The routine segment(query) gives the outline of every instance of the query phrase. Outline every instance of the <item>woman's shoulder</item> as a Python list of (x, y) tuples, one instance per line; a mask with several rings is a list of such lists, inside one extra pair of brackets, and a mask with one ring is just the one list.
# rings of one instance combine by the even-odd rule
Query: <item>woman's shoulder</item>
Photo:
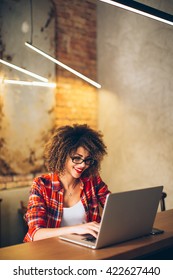
[(34, 184), (40, 185), (44, 185), (45, 187), (48, 186), (46, 187), (50, 186), (50, 185), (52, 181), (52, 174), (50, 173), (43, 173), (45, 174), (40, 174), (34, 178), (33, 183)]
[(53, 190), (58, 190), (61, 186), (59, 179), (59, 177), (57, 173), (45, 173), (40, 175), (36, 177), (35, 178), (33, 184), (33, 185), (35, 184), (40, 187), (43, 187), (47, 189), (52, 189), (53, 187)]
[(83, 177), (81, 180), (84, 182), (82, 183), (88, 183), (86, 182), (91, 183), (93, 184), (94, 183), (98, 183), (102, 182), (102, 180), (99, 173), (95, 174), (97, 175), (92, 175), (87, 177)]

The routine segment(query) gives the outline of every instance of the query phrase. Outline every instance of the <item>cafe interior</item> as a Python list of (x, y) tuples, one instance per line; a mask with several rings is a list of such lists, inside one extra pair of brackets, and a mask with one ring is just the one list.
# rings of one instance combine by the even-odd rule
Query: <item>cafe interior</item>
[[(103, 180), (112, 192), (117, 192), (156, 186), (163, 186), (165, 210), (173, 209), (173, 80), (172, 76), (173, 50), (173, 0), (110, 1), (92, 0), (1, 0), (0, 5), (0, 246), (4, 247), (22, 243), (27, 229), (23, 216), (26, 210), (30, 187), (35, 176), (46, 172), (43, 154), (45, 144), (55, 128), (62, 125), (78, 123), (82, 124), (86, 123), (93, 128), (102, 132), (108, 153), (103, 161), (100, 172)], [(133, 2), (131, 6), (124, 2)], [(160, 204), (158, 210), (163, 211)]]

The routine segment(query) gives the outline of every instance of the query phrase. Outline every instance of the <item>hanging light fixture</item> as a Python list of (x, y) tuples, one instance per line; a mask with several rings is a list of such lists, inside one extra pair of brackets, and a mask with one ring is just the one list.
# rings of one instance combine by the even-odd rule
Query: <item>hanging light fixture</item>
[(151, 7), (149, 6), (147, 6), (138, 2), (130, 0), (99, 0), (102, 2), (113, 5), (117, 7), (122, 8), (129, 11), (145, 16), (161, 22), (171, 25), (173, 25), (173, 15), (169, 14)]
[[(39, 86), (44, 87), (55, 88), (56, 86), (56, 84), (54, 83), (50, 83), (47, 78), (45, 78), (39, 75), (25, 69), (8, 62), (2, 59), (0, 59), (0, 63), (1, 63), (16, 70), (28, 75), (37, 79), (41, 81), (42, 82), (32, 81), (28, 81), (16, 80), (6, 79), (0, 78), (0, 83), (3, 84), (13, 84), (17, 85), (34, 86)], [(31, 14), (31, 40), (32, 38), (33, 27), (32, 24), (32, 0), (30, 0)]]
[(38, 86), (42, 87), (55, 88), (56, 86), (56, 84), (55, 83), (45, 82), (40, 82), (34, 81), (28, 82), (30, 81), (15, 80), (1, 79), (0, 82), (6, 84), (22, 85), (27, 86)]
[(38, 53), (50, 60), (56, 64), (60, 66), (74, 74), (87, 82), (98, 88), (101, 88), (101, 85), (94, 81), (82, 74), (68, 66), (56, 59), (49, 55), (43, 51), (39, 49), (31, 44), (27, 42), (25, 42), (25, 45)]
[(32, 0), (30, 0), (30, 6), (31, 24), (31, 31), (30, 42), (25, 42), (25, 45), (36, 52), (40, 54), (54, 63), (60, 66), (70, 72), (82, 79), (94, 86), (98, 88), (101, 88), (101, 85), (84, 75), (70, 67), (56, 59), (51, 56), (45, 52), (41, 50), (33, 45), (33, 9)]
[(34, 73), (22, 68), (8, 62), (1, 59), (0, 58), (0, 63), (1, 63), (16, 70), (28, 75), (33, 77), (43, 82), (48, 82), (48, 79)]
[(18, 80), (4, 79), (0, 79), (0, 83), (7, 84), (23, 85), (28, 86), (40, 86), (44, 87), (55, 88), (57, 84), (48, 82), (48, 79), (36, 74), (32, 72), (17, 66), (1, 59), (0, 58), (0, 63), (1, 63), (16, 70), (33, 77), (41, 81), (42, 82), (32, 81), (26, 81)]

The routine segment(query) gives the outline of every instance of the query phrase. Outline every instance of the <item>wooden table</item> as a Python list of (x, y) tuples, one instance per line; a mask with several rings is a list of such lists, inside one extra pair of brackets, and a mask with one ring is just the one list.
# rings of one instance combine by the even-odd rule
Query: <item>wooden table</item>
[[(164, 230), (165, 232), (162, 234), (154, 236), (149, 236), (132, 240), (124, 243), (114, 245), (106, 248), (95, 250), (87, 248), (60, 240), (58, 237), (45, 239), (43, 240), (5, 247), (0, 249), (0, 259), (3, 260), (69, 260), (91, 260), (114, 259), (126, 259), (124, 260), (133, 259), (152, 259), (156, 259), (159, 255), (159, 259), (166, 258), (173, 259), (173, 209), (157, 213), (154, 226)], [(171, 257), (167, 255), (168, 250), (172, 254)]]

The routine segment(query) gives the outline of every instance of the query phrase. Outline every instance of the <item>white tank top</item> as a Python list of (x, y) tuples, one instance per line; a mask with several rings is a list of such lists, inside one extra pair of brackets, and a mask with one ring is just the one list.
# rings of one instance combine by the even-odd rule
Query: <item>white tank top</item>
[(86, 215), (83, 204), (82, 204), (81, 200), (73, 206), (71, 207), (66, 208), (65, 206), (63, 209), (63, 215), (61, 223), (61, 227), (68, 226), (76, 225), (77, 224), (81, 224), (86, 222)]

